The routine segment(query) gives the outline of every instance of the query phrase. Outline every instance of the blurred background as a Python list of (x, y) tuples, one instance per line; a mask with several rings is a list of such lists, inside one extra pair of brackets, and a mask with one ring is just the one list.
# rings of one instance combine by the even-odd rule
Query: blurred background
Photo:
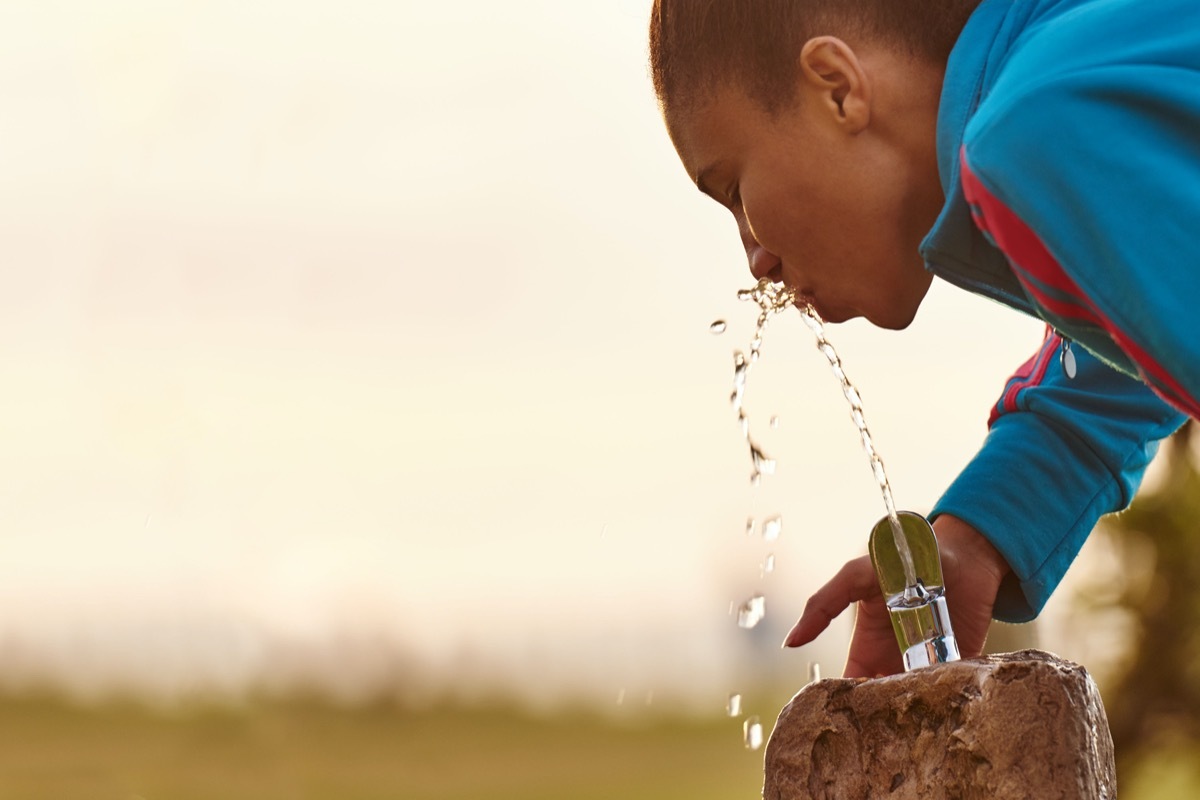
[[(757, 797), (762, 751), (744, 747), (743, 730), (757, 718), (766, 729), (817, 663), (825, 676), (840, 674), (850, 619), (798, 653), (778, 649), (808, 594), (863, 548), (883, 508), (839, 389), (798, 319), (776, 318), (746, 392), (752, 432), (779, 465), (757, 488), (729, 401), (733, 351), (749, 346), (755, 311), (734, 297), (750, 280), (731, 219), (689, 184), (662, 127), (645, 67), (648, 1), (490, 3), (67, 0), (0, 4), (0, 742), (0, 797), (437, 798)], [(858, 387), (900, 507), (925, 512), (983, 439), (988, 410), (1008, 374), (1041, 342), (1041, 326), (962, 292), (935, 285), (918, 322), (901, 334), (848, 322), (829, 333)], [(1153, 537), (1096, 537), (1039, 623), (1038, 643), (1094, 670), (1110, 704), (1131, 685), (1122, 645), (1142, 629), (1120, 565), (1136, 562), (1144, 598), (1154, 562)], [(1194, 734), (1176, 691), (1171, 744), (1124, 769), (1155, 790), (1127, 797), (1195, 796)], [(737, 627), (735, 608), (761, 593), (767, 617), (751, 631)], [(782, 518), (777, 540), (762, 537), (763, 519)]]

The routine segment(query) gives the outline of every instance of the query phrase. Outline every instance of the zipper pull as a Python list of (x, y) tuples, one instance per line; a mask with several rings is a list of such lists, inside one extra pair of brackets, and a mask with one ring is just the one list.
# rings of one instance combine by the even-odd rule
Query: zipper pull
[(1076, 358), (1071, 348), (1071, 340), (1063, 335), (1060, 353), (1060, 362), (1068, 379), (1075, 379), (1077, 372)]

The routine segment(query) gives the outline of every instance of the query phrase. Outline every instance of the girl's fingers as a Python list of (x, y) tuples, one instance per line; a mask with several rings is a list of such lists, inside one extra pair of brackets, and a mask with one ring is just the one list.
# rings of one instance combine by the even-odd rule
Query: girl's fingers
[(797, 647), (812, 641), (828, 627), (829, 623), (851, 605), (860, 601), (880, 597), (880, 591), (873, 567), (867, 555), (846, 563), (833, 578), (809, 598), (802, 616), (786, 637), (784, 647)]

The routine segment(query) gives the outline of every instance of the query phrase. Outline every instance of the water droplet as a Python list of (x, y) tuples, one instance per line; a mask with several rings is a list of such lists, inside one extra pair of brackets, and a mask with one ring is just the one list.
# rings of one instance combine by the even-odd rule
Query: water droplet
[(752, 536), (756, 523), (755, 517), (748, 517), (746, 523), (745, 531), (747, 536)]
[(776, 461), (770, 458), (754, 443), (750, 441), (750, 447), (754, 470), (754, 477), (764, 474), (774, 474), (776, 467)]
[(750, 716), (744, 722), (743, 728), (745, 747), (751, 750), (756, 750), (760, 749), (763, 743), (763, 731), (761, 723), (758, 716)]
[(764, 520), (762, 527), (762, 537), (765, 541), (772, 542), (778, 539), (782, 530), (782, 518), (779, 514)]
[(734, 354), (735, 369), (733, 390), (731, 394), (731, 402), (741, 419), (744, 415), (742, 409), (742, 403), (745, 390), (746, 380), (749, 369), (749, 364), (741, 351), (736, 351)]
[(765, 604), (765, 597), (761, 594), (756, 594), (741, 604), (738, 610), (737, 624), (740, 628), (751, 629), (757, 626), (764, 618), (766, 613)]
[(772, 429), (777, 429), (779, 426), (780, 418), (777, 416), (772, 416), (770, 419), (769, 424)]
[(742, 698), (739, 693), (731, 693), (728, 698), (726, 709), (727, 715), (732, 718), (741, 715)]
[(808, 663), (808, 679), (810, 683), (821, 681), (821, 669), (818, 662), (813, 661)]
[(717, 335), (724, 333), (727, 328), (727, 323), (723, 320), (716, 320), (710, 325), (709, 330), (712, 334)]
[(772, 553), (767, 555), (762, 566), (762, 570), (764, 574), (769, 574), (774, 572), (775, 566), (775, 555)]

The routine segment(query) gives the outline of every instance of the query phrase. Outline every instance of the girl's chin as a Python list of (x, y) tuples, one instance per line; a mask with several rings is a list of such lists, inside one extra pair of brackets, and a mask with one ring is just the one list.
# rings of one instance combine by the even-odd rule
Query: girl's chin
[(859, 313), (838, 307), (826, 307), (816, 303), (815, 307), (823, 320), (832, 324), (838, 324), (863, 315)]
[(913, 322), (916, 312), (916, 307), (910, 310), (888, 309), (887, 317), (877, 318), (873, 315), (867, 316), (865, 315), (869, 322), (877, 327), (892, 330), (902, 330), (907, 328)]

